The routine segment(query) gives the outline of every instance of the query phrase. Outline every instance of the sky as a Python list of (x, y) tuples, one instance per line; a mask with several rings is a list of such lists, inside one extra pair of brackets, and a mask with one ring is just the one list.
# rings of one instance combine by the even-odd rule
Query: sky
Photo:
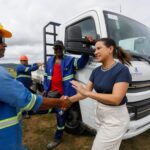
[(30, 63), (39, 62), (43, 62), (43, 28), (48, 22), (53, 21), (58, 22), (62, 24), (74, 16), (87, 9), (95, 7), (104, 7), (108, 9), (119, 11), (121, 7), (122, 14), (135, 19), (141, 22), (150, 27), (150, 14), (149, 10), (150, 2), (149, 0), (0, 0), (0, 23), (4, 25), (4, 27), (10, 30), (13, 34), (12, 38), (6, 40), (8, 46), (6, 49), (5, 58), (0, 59), (0, 63), (19, 63), (19, 55), (28, 55)]

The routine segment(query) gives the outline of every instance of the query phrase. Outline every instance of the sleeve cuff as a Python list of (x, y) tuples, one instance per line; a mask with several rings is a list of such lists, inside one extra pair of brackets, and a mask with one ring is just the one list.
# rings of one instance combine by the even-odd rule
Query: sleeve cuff
[(35, 111), (39, 109), (42, 104), (43, 100), (42, 96), (40, 95), (36, 95), (36, 101), (34, 107), (33, 106), (32, 110), (36, 110)]

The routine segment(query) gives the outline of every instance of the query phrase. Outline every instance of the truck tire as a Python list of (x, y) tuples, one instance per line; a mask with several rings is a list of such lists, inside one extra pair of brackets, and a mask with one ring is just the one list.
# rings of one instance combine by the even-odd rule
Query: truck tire
[(82, 125), (82, 120), (80, 110), (79, 105), (78, 103), (74, 103), (76, 104), (72, 104), (74, 105), (68, 110), (67, 115), (65, 127), (65, 131), (68, 133), (79, 135), (81, 135), (85, 132), (85, 128), (83, 124)]

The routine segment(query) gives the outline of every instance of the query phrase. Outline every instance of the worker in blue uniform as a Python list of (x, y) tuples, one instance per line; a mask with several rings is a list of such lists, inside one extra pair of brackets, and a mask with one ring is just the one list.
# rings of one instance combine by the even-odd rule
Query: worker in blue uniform
[(16, 70), (17, 74), (17, 78), (16, 79), (24, 84), (24, 86), (30, 90), (31, 92), (35, 92), (31, 89), (32, 84), (31, 73), (32, 71), (36, 71), (39, 67), (43, 65), (42, 63), (34, 63), (33, 65), (29, 65), (28, 62), (28, 57), (26, 55), (22, 55), (21, 57), (20, 55), (20, 63), (17, 67)]
[[(31, 73), (32, 71), (36, 71), (41, 65), (42, 67), (42, 63), (34, 63), (33, 65), (29, 65), (28, 62), (28, 57), (25, 55), (21, 55), (19, 59), (20, 59), (20, 64), (17, 66), (16, 71), (17, 75), (16, 79), (21, 82), (22, 82), (25, 87), (29, 89), (32, 93), (36, 93), (35, 92), (32, 88), (32, 82)], [(23, 113), (23, 117), (26, 119), (29, 119), (30, 117), (29, 113), (28, 111), (24, 111)]]
[[(46, 72), (44, 80), (44, 89), (46, 94), (48, 94), (48, 92), (52, 92), (51, 93), (54, 91), (58, 93), (58, 97), (60, 97), (62, 95), (68, 96), (72, 96), (77, 93), (76, 92), (72, 87), (70, 81), (74, 79), (77, 70), (84, 68), (84, 67), (88, 61), (89, 57), (88, 55), (81, 55), (81, 57), (79, 58), (72, 57), (70, 56), (64, 55), (64, 46), (62, 41), (59, 40), (54, 43), (54, 51), (55, 55), (50, 57), (46, 65), (46, 69), (45, 72)], [(58, 109), (53, 109), (52, 111), (56, 113), (57, 123), (57, 129), (55, 133), (54, 139), (48, 144), (47, 148), (50, 149), (54, 148), (55, 147), (59, 144), (61, 143), (65, 126), (66, 116), (67, 112), (64, 112), (63, 110), (56, 108)]]
[[(39, 109), (43, 110), (48, 109), (54, 107), (59, 107), (64, 108), (70, 106), (70, 104), (69, 100), (63, 100), (43, 97), (39, 95), (33, 94), (20, 82), (16, 80), (11, 76), (9, 74), (3, 67), (0, 67), (0, 150), (25, 150), (25, 149), (22, 144), (22, 134), (21, 119), (22, 111), (27, 110), (35, 110)], [(9, 38), (13, 35), (1, 25), (0, 26), (0, 58), (4, 57), (5, 49), (7, 46), (5, 42), (5, 38)]]

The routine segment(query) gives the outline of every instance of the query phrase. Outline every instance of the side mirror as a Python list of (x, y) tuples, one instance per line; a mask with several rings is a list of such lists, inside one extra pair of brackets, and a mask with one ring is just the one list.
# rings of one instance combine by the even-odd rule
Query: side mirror
[(73, 27), (69, 27), (66, 31), (65, 42), (65, 49), (68, 53), (69, 52), (77, 54), (92, 54), (94, 53), (94, 49), (92, 47), (93, 44), (94, 46), (95, 42), (96, 41), (89, 41), (88, 38), (84, 37), (86, 38), (82, 38), (82, 32), (80, 26), (71, 26)]

